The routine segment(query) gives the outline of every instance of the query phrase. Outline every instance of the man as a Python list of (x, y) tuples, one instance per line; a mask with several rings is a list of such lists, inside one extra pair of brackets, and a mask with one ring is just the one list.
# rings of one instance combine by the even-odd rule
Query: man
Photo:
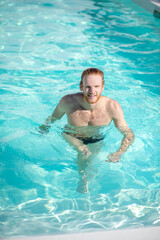
[(113, 119), (115, 125), (121, 132), (124, 136), (120, 148), (116, 152), (112, 153), (107, 157), (106, 161), (113, 162), (118, 162), (121, 158), (128, 148), (132, 143), (134, 139), (134, 135), (132, 131), (128, 126), (125, 120), (122, 109), (118, 102), (107, 97), (100, 95), (104, 89), (104, 75), (102, 71), (96, 68), (90, 68), (85, 70), (82, 74), (81, 78), (80, 87), (81, 92), (64, 96), (60, 101), (56, 107), (52, 115), (46, 119), (46, 123), (39, 127), (41, 132), (46, 132), (50, 126), (49, 123), (52, 123), (58, 119), (61, 119), (64, 114), (67, 114), (68, 124), (64, 130), (63, 137), (78, 151), (79, 166), (80, 172), (83, 172), (85, 168), (83, 159), (89, 159), (92, 152), (89, 146), (94, 143), (99, 142), (104, 138), (100, 133), (101, 128), (110, 124)]
[[(90, 155), (90, 152), (87, 146), (82, 139), (88, 138), (92, 139), (96, 133), (94, 133), (94, 126), (99, 126), (109, 125), (113, 119), (115, 125), (121, 132), (124, 136), (120, 147), (115, 153), (111, 153), (108, 157), (106, 161), (114, 162), (118, 162), (121, 158), (121, 157), (132, 143), (134, 139), (134, 135), (132, 131), (128, 126), (125, 120), (122, 109), (118, 102), (107, 97), (100, 95), (104, 89), (104, 75), (102, 71), (98, 69), (94, 68), (89, 68), (82, 73), (80, 85), (80, 89), (83, 93), (78, 93), (67, 95), (62, 98), (51, 116), (47, 118), (45, 124), (39, 127), (41, 131), (47, 131), (50, 126), (49, 123), (52, 123), (58, 119), (61, 119), (64, 114), (68, 115), (67, 116), (68, 122), (70, 125), (75, 127), (75, 134), (70, 134), (66, 132), (66, 137), (70, 143), (85, 155)], [(92, 131), (90, 132), (83, 131), (81, 127), (81, 133), (76, 131), (76, 128), (84, 126), (83, 127), (89, 126), (93, 126)], [(93, 134), (93, 136), (90, 135)]]

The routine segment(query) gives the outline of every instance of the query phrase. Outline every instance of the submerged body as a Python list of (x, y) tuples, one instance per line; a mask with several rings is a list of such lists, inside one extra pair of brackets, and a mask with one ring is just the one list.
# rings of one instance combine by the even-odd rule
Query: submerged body
[(58, 119), (62, 118), (65, 113), (68, 121), (68, 125), (66, 125), (64, 130), (63, 137), (77, 150), (78, 154), (78, 162), (80, 163), (79, 168), (81, 173), (84, 172), (85, 167), (83, 165), (84, 159), (88, 159), (94, 152), (95, 154), (99, 152), (97, 147), (91, 150), (88, 145), (102, 140), (104, 136), (101, 135), (101, 129), (105, 126), (107, 126), (113, 121), (115, 125), (121, 132), (124, 136), (120, 147), (115, 153), (111, 153), (105, 161), (115, 162), (120, 161), (122, 155), (128, 148), (132, 143), (134, 139), (134, 135), (132, 131), (128, 126), (125, 120), (123, 112), (121, 107), (118, 102), (107, 97), (100, 95), (104, 89), (104, 84), (103, 73), (98, 69), (92, 68), (84, 71), (81, 77), (80, 88), (81, 92), (64, 96), (57, 105), (53, 113), (40, 128), (41, 131), (47, 131), (50, 126), (49, 123), (52, 123)]
[(83, 143), (84, 142), (88, 142), (92, 143), (97, 140), (101, 140), (104, 138), (102, 129), (106, 126), (108, 126), (111, 122), (113, 117), (111, 108), (113, 104), (119, 104), (112, 100), (107, 97), (101, 96), (99, 100), (99, 104), (97, 104), (95, 108), (91, 109), (87, 109), (85, 108), (85, 104), (83, 104), (83, 94), (81, 93), (77, 93), (75, 94), (68, 95), (62, 98), (57, 108), (53, 113), (51, 120), (55, 121), (54, 120), (54, 117), (57, 116), (57, 112), (59, 112), (61, 108), (65, 109), (65, 113), (67, 116), (68, 124), (64, 127), (64, 132), (73, 136), (79, 139), (84, 139)]
[[(68, 121), (68, 123), (65, 127), (65, 132), (69, 133), (73, 136), (80, 138), (89, 139), (87, 138), (96, 139), (102, 139), (102, 130), (104, 126), (108, 126), (111, 122), (112, 118), (107, 110), (107, 104), (105, 103), (109, 102), (109, 98), (103, 97), (101, 95), (100, 104), (94, 109), (86, 109), (84, 105), (83, 104), (83, 94), (81, 93), (77, 93), (75, 94), (67, 95), (61, 100), (60, 105), (62, 104), (65, 109)], [(57, 114), (57, 110), (55, 110), (52, 116), (53, 117)], [(60, 106), (57, 107), (60, 108)]]
[[(51, 117), (47, 118), (45, 125), (41, 125), (41, 130), (50, 127), (47, 123), (52, 123), (58, 119), (61, 119), (64, 114), (66, 114), (69, 125), (66, 128), (66, 135), (64, 130), (64, 136), (67, 141), (71, 144), (79, 151), (88, 156), (90, 155), (90, 152), (84, 141), (81, 141), (80, 138), (98, 138), (103, 139), (99, 134), (100, 127), (107, 126), (111, 123), (112, 119), (116, 127), (121, 131), (124, 136), (122, 143), (118, 151), (109, 155), (107, 161), (115, 162), (119, 161), (122, 155), (132, 143), (134, 138), (134, 135), (132, 131), (128, 126), (125, 120), (123, 112), (121, 107), (118, 102), (107, 97), (100, 95), (104, 89), (104, 83), (103, 74), (100, 70), (96, 69), (88, 69), (84, 71), (81, 78), (80, 87), (81, 92), (64, 96), (57, 105)], [(85, 127), (89, 127), (86, 132)]]

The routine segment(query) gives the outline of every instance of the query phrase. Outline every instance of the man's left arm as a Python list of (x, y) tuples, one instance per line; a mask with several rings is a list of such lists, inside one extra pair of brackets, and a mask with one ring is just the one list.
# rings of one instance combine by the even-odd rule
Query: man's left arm
[(118, 129), (124, 136), (122, 140), (120, 148), (114, 153), (111, 153), (106, 161), (111, 162), (116, 162), (120, 161), (121, 158), (124, 153), (126, 152), (130, 145), (132, 145), (132, 144), (134, 140), (134, 135), (133, 131), (129, 128), (125, 120), (122, 108), (121, 107), (118, 102), (114, 101), (111, 103), (110, 110), (111, 114), (115, 125)]

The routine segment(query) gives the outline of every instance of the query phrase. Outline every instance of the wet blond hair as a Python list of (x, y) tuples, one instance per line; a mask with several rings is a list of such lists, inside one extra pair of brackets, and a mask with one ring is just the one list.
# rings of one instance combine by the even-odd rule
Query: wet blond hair
[(96, 74), (101, 76), (102, 78), (103, 84), (104, 82), (104, 73), (100, 70), (96, 68), (89, 68), (85, 70), (84, 70), (81, 76), (80, 86), (81, 84), (82, 86), (84, 77), (92, 74)]

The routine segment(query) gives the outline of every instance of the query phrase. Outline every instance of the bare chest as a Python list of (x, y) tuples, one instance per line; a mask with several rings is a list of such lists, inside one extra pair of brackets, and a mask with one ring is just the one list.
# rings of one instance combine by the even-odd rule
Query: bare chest
[(67, 115), (68, 119), (68, 121), (71, 125), (78, 126), (87, 126), (91, 125), (93, 126), (104, 125), (108, 125), (110, 123), (111, 119), (108, 113), (105, 109), (100, 109), (96, 110), (92, 110), (94, 111), (86, 110), (76, 110), (72, 112)]

